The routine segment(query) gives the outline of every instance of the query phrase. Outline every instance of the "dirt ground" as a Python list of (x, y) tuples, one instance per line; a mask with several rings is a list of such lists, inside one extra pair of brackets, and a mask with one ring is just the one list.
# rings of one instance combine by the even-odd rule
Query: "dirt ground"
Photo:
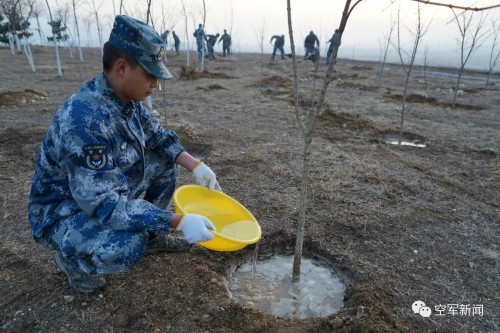
[[(386, 140), (399, 130), (403, 73), (398, 65), (386, 65), (379, 88), (379, 64), (339, 59), (328, 91), (324, 111), (314, 132), (304, 254), (311, 258), (321, 258), (342, 275), (347, 286), (343, 309), (338, 314), (304, 320), (279, 318), (244, 306), (231, 299), (224, 279), (233, 268), (252, 257), (254, 245), (232, 253), (214, 252), (195, 245), (188, 253), (145, 256), (131, 271), (107, 277), (108, 287), (98, 295), (82, 296), (71, 291), (64, 275), (56, 269), (51, 253), (33, 242), (27, 217), (27, 199), (40, 141), (57, 107), (86, 80), (101, 71), (99, 50), (84, 49), (84, 64), (61, 49), (64, 77), (57, 78), (53, 49), (37, 47), (33, 51), (37, 73), (32, 73), (24, 54), (11, 55), (9, 48), (0, 48), (0, 184), (1, 188), (0, 271), (0, 332), (499, 332), (500, 320), (500, 247), (500, 86), (472, 80), (464, 81), (457, 108), (451, 105), (450, 89), (456, 80), (429, 76), (422, 72), (411, 76), (409, 105), (405, 118), (406, 137), (427, 144), (425, 148), (386, 144)], [(189, 151), (202, 158), (215, 170), (223, 190), (246, 206), (258, 220), (263, 231), (259, 254), (290, 254), (294, 249), (304, 142), (292, 106), (292, 59), (271, 63), (268, 55), (236, 54), (229, 60), (206, 61), (206, 72), (199, 76), (182, 66), (186, 57), (169, 56), (168, 66), (176, 77), (153, 95), (154, 108), (164, 125), (176, 130)], [(315, 77), (312, 64), (299, 59), (300, 87), (313, 87)], [(412, 312), (412, 303), (420, 299), (433, 311), (428, 319)], [(183, 171), (179, 184), (193, 182), (192, 176)], [(300, 104), (307, 105), (310, 94), (302, 90)], [(319, 81), (327, 68), (321, 63)], [(466, 73), (479, 78), (481, 73)], [(436, 311), (441, 304), (446, 310)]]

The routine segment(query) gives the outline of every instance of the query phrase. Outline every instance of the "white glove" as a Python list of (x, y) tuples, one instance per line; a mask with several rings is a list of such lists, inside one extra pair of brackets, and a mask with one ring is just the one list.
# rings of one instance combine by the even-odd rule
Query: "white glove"
[(209, 219), (201, 215), (195, 214), (185, 214), (179, 223), (176, 229), (183, 232), (185, 240), (190, 243), (201, 242), (212, 240), (214, 237), (214, 235), (208, 231), (210, 229), (216, 231), (215, 227)]
[(215, 189), (222, 192), (221, 188), (216, 179), (216, 176), (214, 172), (207, 166), (202, 162), (200, 162), (192, 171), (196, 180), (196, 182), (200, 185), (204, 186), (208, 186), (210, 190), (214, 190)]

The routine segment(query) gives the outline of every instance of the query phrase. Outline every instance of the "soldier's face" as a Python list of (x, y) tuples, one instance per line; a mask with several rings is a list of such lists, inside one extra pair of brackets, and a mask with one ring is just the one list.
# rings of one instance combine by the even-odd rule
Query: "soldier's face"
[(143, 101), (147, 97), (151, 95), (158, 84), (158, 79), (152, 75), (147, 72), (141, 65), (137, 65), (137, 66), (133, 68), (129, 66), (126, 74), (124, 77), (125, 82), (123, 88), (123, 94), (126, 99), (133, 100)]

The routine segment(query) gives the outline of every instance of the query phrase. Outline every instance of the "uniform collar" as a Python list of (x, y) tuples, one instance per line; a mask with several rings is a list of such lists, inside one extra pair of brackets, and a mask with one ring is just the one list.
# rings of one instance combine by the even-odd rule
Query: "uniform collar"
[(120, 111), (120, 114), (122, 114), (128, 118), (134, 114), (135, 110), (135, 105), (134, 101), (130, 101), (130, 102), (126, 104), (122, 103), (118, 96), (114, 91), (105, 77), (103, 72), (97, 76), (96, 81), (96, 85), (97, 89), (112, 105), (115, 109)]

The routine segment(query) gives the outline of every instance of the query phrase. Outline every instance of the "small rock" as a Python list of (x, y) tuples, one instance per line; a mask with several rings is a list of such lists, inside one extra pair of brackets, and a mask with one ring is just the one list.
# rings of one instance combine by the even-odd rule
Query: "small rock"
[(343, 324), (343, 320), (341, 319), (342, 318), (336, 317), (330, 321), (330, 324), (333, 329), (337, 329), (341, 327)]
[(65, 295), (64, 298), (65, 301), (69, 303), (73, 302), (75, 298), (74, 296), (70, 295)]
[(491, 148), (483, 148), (485, 149), (481, 149), (480, 152), (484, 154), (491, 155), (493, 156), (497, 154), (495, 150)]
[(212, 84), (208, 86), (208, 89), (211, 90), (217, 90), (224, 89), (222, 90), (227, 89), (222, 86), (218, 84)]
[(113, 321), (115, 326), (120, 327), (125, 327), (128, 325), (129, 319), (128, 315), (124, 313), (119, 313), (121, 314), (116, 315)]

